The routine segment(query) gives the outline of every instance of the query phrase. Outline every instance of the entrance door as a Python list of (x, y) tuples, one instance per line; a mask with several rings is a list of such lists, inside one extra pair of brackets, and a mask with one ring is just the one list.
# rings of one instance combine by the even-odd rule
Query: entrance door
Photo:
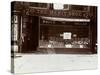
[(21, 35), (25, 38), (24, 39), (22, 43), (22, 45), (21, 52), (24, 53), (28, 53), (35, 52), (37, 50), (38, 44), (38, 35), (39, 27), (38, 29), (39, 25), (38, 23), (40, 22), (38, 22), (39, 20), (38, 16), (28, 16), (28, 18), (27, 16), (25, 20), (27, 21), (24, 21), (23, 26), (23, 35)]

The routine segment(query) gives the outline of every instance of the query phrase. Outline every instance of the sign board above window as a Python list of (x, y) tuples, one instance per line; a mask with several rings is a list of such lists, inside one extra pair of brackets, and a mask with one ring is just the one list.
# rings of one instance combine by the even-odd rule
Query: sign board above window
[(53, 8), (56, 10), (63, 10), (64, 4), (60, 4), (54, 3)]

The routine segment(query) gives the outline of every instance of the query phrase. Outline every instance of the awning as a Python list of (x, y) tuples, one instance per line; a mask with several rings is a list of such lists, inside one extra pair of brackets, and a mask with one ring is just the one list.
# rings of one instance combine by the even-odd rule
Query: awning
[(41, 16), (42, 20), (43, 19), (54, 21), (62, 21), (75, 22), (90, 22), (90, 19), (78, 19), (74, 18), (76, 19), (72, 18), (64, 18), (52, 17), (47, 17)]

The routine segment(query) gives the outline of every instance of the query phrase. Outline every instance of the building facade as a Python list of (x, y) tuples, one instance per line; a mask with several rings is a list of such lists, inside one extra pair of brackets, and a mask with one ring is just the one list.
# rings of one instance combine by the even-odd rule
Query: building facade
[(14, 1), (16, 2), (12, 2), (11, 7), (11, 25), (12, 33), (11, 31), (12, 36), (11, 38), (12, 52), (25, 53), (45, 53), (49, 54), (50, 53), (61, 54), (76, 53), (80, 54), (85, 54), (90, 53), (88, 54), (94, 53), (92, 54), (97, 53), (97, 7), (95, 6), (76, 5), (62, 4), (61, 5), (50, 3), (42, 3), (24, 2), (18, 2)]

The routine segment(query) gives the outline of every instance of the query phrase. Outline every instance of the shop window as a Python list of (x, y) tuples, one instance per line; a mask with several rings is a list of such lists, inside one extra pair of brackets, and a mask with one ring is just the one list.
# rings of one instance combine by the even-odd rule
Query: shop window
[(57, 21), (57, 17), (55, 22), (53, 19), (53, 21), (46, 19), (48, 20), (44, 20), (40, 19), (42, 20), (40, 26), (40, 43), (39, 47), (42, 48), (90, 48), (90, 42), (89, 33), (90, 35), (89, 27), (89, 23), (85, 22), (87, 23), (82, 23), (80, 22), (76, 23), (77, 22), (72, 23), (64, 21)]

